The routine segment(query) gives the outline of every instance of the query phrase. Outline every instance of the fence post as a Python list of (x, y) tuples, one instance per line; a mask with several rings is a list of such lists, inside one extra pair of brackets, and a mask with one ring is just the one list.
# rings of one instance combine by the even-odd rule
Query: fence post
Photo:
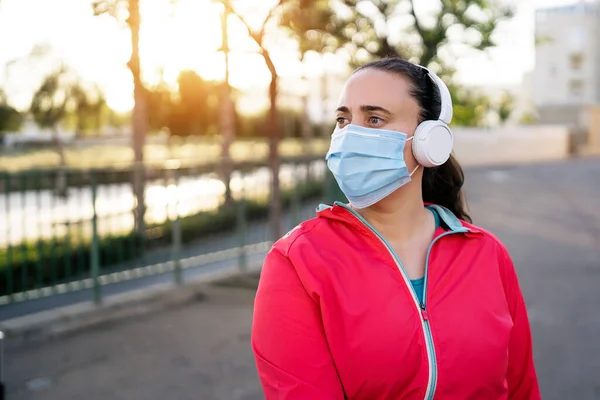
[(240, 198), (236, 203), (236, 223), (238, 231), (239, 248), (238, 259), (238, 267), (241, 272), (246, 272), (247, 268), (247, 258), (246, 254), (247, 234), (248, 228), (246, 210), (246, 201), (245, 186), (243, 182), (243, 177), (239, 177), (242, 181), (242, 186), (239, 194)]
[(305, 184), (302, 178), (299, 177), (300, 173), (300, 164), (294, 164), (293, 182), (293, 186), (291, 192), (291, 197), (290, 201), (291, 209), (291, 225), (290, 229), (295, 227), (301, 222), (300, 219), (301, 197), (304, 190)]
[(93, 289), (94, 301), (96, 304), (100, 304), (102, 300), (101, 295), (101, 288), (99, 280), (100, 270), (99, 237), (98, 239), (97, 217), (96, 203), (97, 195), (97, 181), (96, 174), (93, 170), (91, 173), (91, 183), (92, 205), (93, 216), (92, 217), (92, 232), (90, 266), (92, 282), (93, 282)]
[(11, 186), (11, 175), (6, 171), (5, 180), (5, 186), (4, 190), (5, 202), (6, 234), (7, 242), (5, 271), (6, 277), (6, 288), (9, 302), (13, 302), (14, 283), (12, 260), (13, 256), (12, 251), (13, 251), (11, 230), (10, 208)]
[(1, 330), (0, 333), (0, 400), (4, 400), (5, 398), (5, 394), (4, 373), (4, 366), (3, 361), (4, 361), (3, 357), (4, 349), (4, 334)]
[(172, 225), (172, 259), (174, 263), (174, 279), (176, 284), (180, 285), (183, 283), (181, 266), (181, 246), (182, 238), (181, 225), (179, 213), (179, 166), (172, 168), (173, 182), (175, 187), (176, 199), (174, 203), (175, 213), (175, 218)]
[[(29, 174), (29, 172), (19, 172), (20, 205), (24, 208), (27, 201), (27, 186), (26, 188), (27, 180), (26, 178)], [(28, 249), (25, 234), (28, 230), (27, 218), (26, 214), (22, 212), (21, 225), (23, 234), (24, 234), (19, 247), (20, 247), (21, 255), (27, 257)], [(29, 287), (29, 270), (28, 263), (24, 263), (21, 269), (21, 277), (20, 275), (21, 289), (27, 290)], [(29, 299), (28, 291), (25, 291), (23, 296), (25, 300)]]

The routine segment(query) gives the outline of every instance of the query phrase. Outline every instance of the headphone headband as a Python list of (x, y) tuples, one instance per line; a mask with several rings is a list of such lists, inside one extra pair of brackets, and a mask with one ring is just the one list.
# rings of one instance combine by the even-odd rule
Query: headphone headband
[(419, 65), (416, 65), (423, 70), (432, 81), (438, 89), (440, 94), (441, 104), (441, 110), (439, 115), (438, 120), (442, 121), (447, 124), (451, 122), (453, 115), (452, 99), (448, 88), (444, 82), (434, 73), (427, 68)]

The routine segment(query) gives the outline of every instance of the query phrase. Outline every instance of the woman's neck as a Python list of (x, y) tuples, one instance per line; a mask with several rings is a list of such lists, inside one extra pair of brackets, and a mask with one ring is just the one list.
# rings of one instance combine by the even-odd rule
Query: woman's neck
[(433, 217), (431, 213), (424, 207), (421, 190), (420, 186), (412, 184), (418, 182), (411, 182), (374, 205), (364, 209), (356, 210), (361, 215), (390, 242), (399, 243), (407, 243), (416, 238), (420, 237), (429, 227), (428, 223)]

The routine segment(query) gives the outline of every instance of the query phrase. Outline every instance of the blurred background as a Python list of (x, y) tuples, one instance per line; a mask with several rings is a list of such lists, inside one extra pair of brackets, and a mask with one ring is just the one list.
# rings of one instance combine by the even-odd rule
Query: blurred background
[(372, 59), (396, 55), (431, 68), (447, 82), (454, 100), (455, 155), (465, 168), (467, 197), (476, 224), (493, 231), (506, 243), (515, 260), (532, 321), (536, 359), (544, 399), (600, 399), (600, 346), (593, 340), (600, 327), (598, 284), (600, 280), (600, 213), (600, 1), (554, 0), (63, 0), (0, 0), (0, 327), (7, 335), (2, 379), (9, 399), (262, 399), (249, 342), (253, 297), (262, 260), (273, 242), (302, 221), (312, 217), (318, 203), (345, 200), (323, 161), (334, 125), (337, 97), (353, 68)]

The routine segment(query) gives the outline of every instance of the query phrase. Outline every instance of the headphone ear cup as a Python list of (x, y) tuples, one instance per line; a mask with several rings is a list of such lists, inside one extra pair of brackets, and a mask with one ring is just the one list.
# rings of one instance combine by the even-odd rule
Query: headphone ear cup
[(413, 154), (418, 164), (424, 167), (429, 167), (425, 153), (424, 146), (424, 142), (422, 139), (423, 136), (427, 136), (424, 133), (425, 123), (430, 121), (425, 121), (419, 125), (415, 131), (412, 141), (412, 148)]
[(424, 167), (429, 168), (436, 167), (445, 163), (449, 158), (453, 148), (453, 135), (448, 125), (441, 121), (435, 121), (431, 120), (422, 122), (416, 129), (412, 142), (412, 146), (413, 154), (417, 162)]

